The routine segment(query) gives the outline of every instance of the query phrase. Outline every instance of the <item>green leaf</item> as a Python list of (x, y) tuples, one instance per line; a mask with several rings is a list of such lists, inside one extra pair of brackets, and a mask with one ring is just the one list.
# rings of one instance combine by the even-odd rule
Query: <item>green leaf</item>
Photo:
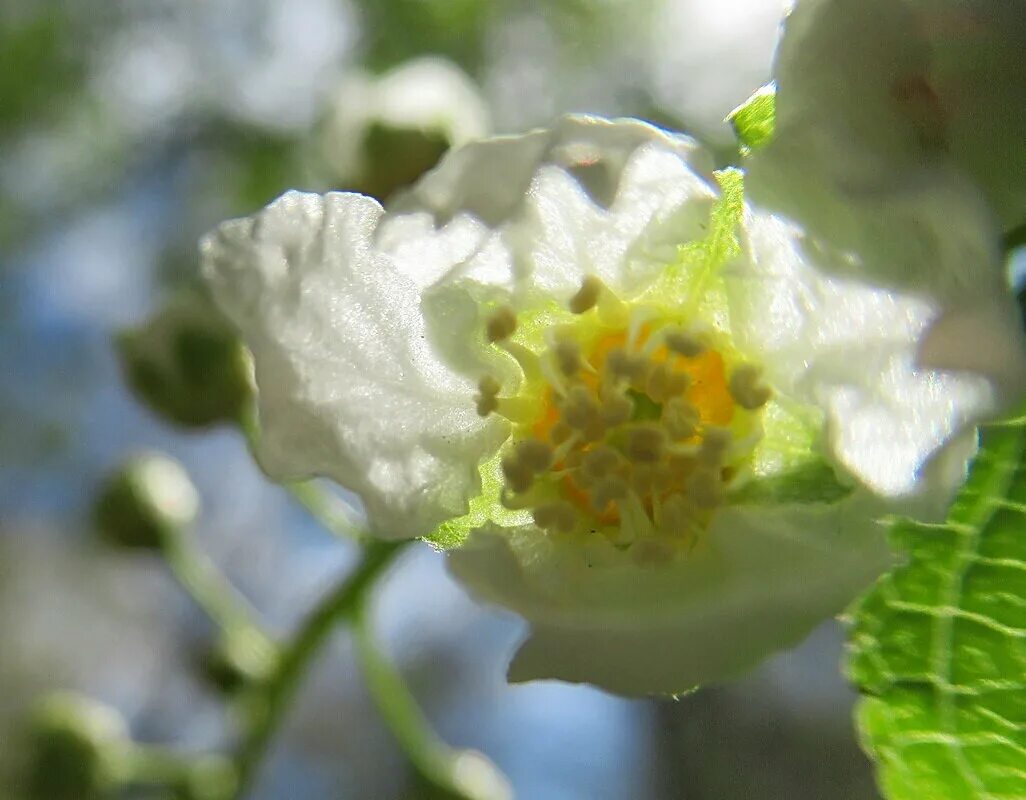
[(864, 748), (876, 762), (882, 793), (892, 800), (1008, 800), (1026, 798), (1026, 461), (1026, 418), (984, 428), (981, 451), (945, 523), (932, 525), (899, 519), (892, 528), (892, 542), (908, 561), (881, 580), (854, 608), (847, 666), (849, 676), (864, 695), (856, 714)]
[(741, 145), (742, 154), (746, 154), (763, 146), (771, 140), (775, 130), (775, 87), (771, 84), (761, 88), (740, 106), (730, 113), (726, 119), (730, 122)]

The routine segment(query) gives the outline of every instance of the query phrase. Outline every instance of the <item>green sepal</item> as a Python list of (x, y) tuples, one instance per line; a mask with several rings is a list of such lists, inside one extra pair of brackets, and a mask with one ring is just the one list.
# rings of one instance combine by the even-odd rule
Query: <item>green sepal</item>
[(728, 115), (727, 120), (731, 125), (740, 144), (742, 154), (747, 154), (769, 143), (775, 132), (775, 85), (768, 84), (757, 91), (747, 100)]
[(751, 481), (731, 495), (730, 503), (742, 505), (837, 503), (851, 494), (853, 487), (840, 482), (835, 471), (823, 458), (815, 458), (793, 466), (783, 472)]
[(462, 544), (473, 530), (483, 527), (489, 523), (493, 523), (501, 527), (518, 527), (531, 523), (531, 516), (529, 512), (521, 511), (512, 511), (504, 507), (501, 502), (503, 479), (501, 471), (501, 456), (497, 454), (480, 466), (481, 492), (470, 500), (467, 513), (459, 517), (447, 521), (436, 528), (430, 535), (423, 537), (424, 541), (441, 550), (450, 550)]

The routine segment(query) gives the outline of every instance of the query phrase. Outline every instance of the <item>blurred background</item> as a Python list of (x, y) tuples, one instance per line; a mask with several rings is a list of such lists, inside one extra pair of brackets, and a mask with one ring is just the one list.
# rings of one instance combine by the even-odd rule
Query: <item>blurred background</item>
[[(272, 631), (284, 634), (353, 561), (352, 548), (315, 526), (283, 490), (264, 481), (234, 428), (179, 431), (133, 400), (122, 379), (111, 341), (119, 329), (140, 323), (195, 277), (197, 237), (224, 218), (250, 213), (287, 189), (356, 189), (384, 197), (428, 168), (448, 145), (491, 132), (517, 132), (570, 110), (636, 116), (690, 132), (713, 147), (723, 163), (737, 157), (723, 116), (766, 80), (785, 0), (103, 0), (5, 0), (0, 6), (0, 798), (27, 712), (36, 699), (57, 688), (74, 688), (120, 709), (136, 739), (194, 752), (218, 749), (230, 734), (224, 704), (201, 665), (215, 632), (154, 556), (101, 547), (89, 522), (99, 482), (128, 455), (143, 449), (165, 450), (186, 465), (203, 498), (196, 531), (202, 546), (252, 602)], [(422, 547), (409, 552), (383, 583), (374, 608), (375, 625), (432, 722), (449, 743), (483, 751), (504, 771), (523, 800), (753, 800), (875, 798), (868, 764), (855, 743), (850, 718), (853, 697), (837, 671), (843, 635), (831, 624), (741, 682), (670, 701), (625, 701), (588, 688), (552, 683), (507, 687), (504, 667), (523, 630), (515, 618), (474, 605), (446, 576), (439, 556)], [(364, 688), (345, 635), (341, 633), (310, 674), (259, 777), (254, 798), (409, 798), (409, 775)]]

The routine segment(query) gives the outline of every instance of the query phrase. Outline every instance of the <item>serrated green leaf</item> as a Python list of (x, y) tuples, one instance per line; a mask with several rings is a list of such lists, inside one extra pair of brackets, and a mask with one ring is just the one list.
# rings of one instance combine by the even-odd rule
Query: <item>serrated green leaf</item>
[(930, 525), (902, 519), (893, 526), (892, 542), (908, 561), (881, 580), (854, 608), (847, 665), (848, 675), (864, 695), (857, 710), (857, 722), (864, 747), (877, 764), (879, 786), (890, 800), (1009, 800), (1026, 798), (1026, 460), (1026, 418), (984, 428), (982, 446), (968, 481), (951, 508), (946, 523)]
[(775, 126), (775, 87), (771, 84), (761, 88), (740, 106), (730, 113), (726, 119), (730, 122), (741, 147), (742, 153), (746, 154), (768, 143), (774, 134)]

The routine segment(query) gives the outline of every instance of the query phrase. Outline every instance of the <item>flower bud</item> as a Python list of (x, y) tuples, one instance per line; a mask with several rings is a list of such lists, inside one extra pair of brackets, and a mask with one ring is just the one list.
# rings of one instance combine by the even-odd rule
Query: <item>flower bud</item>
[(129, 743), (126, 724), (115, 710), (89, 698), (63, 693), (47, 697), (36, 710), (30, 721), (30, 753), (26, 789), (29, 800), (92, 800), (108, 796), (120, 781), (118, 764)]
[(380, 76), (352, 74), (339, 89), (332, 110), (324, 121), (319, 142), (320, 156), (332, 177), (342, 187), (362, 192), (383, 200), (433, 167), (448, 148), (487, 134), (487, 111), (472, 81), (453, 64), (438, 58), (423, 58), (410, 61)]
[(256, 629), (236, 629), (227, 631), (207, 657), (203, 666), (206, 677), (224, 694), (231, 695), (250, 685), (260, 682), (269, 677), (275, 668), (278, 655), (275, 644)]
[(187, 290), (171, 298), (164, 308), (137, 328), (124, 330), (118, 335), (116, 347), (125, 381), (141, 402), (166, 420), (188, 428), (238, 420), (251, 400), (253, 393), (252, 367), (248, 353), (229, 325), (204, 296)]
[(198, 494), (185, 470), (175, 460), (156, 454), (145, 454), (132, 459), (110, 477), (102, 488), (94, 508), (94, 522), (100, 536), (108, 543), (122, 547), (160, 549), (168, 539), (195, 519), (199, 508)]

